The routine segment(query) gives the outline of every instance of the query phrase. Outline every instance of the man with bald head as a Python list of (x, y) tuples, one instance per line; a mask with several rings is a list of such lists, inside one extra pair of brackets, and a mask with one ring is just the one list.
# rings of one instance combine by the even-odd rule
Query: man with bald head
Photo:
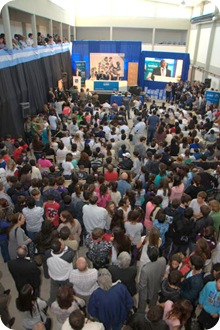
[(92, 269), (88, 268), (88, 264), (85, 258), (81, 257), (77, 259), (76, 264), (76, 269), (73, 269), (71, 273), (70, 272), (69, 280), (73, 285), (76, 295), (85, 300), (86, 304), (87, 303), (90, 296), (98, 287), (97, 281), (98, 277), (98, 272), (96, 269), (92, 268)]
[(126, 191), (133, 188), (132, 187), (127, 181), (128, 179), (128, 174), (125, 172), (123, 172), (120, 177), (120, 180), (118, 182), (118, 190), (121, 194), (122, 198), (123, 197)]
[(23, 245), (18, 247), (17, 252), (17, 259), (8, 261), (8, 268), (15, 282), (16, 287), (18, 291), (26, 284), (30, 284), (33, 288), (36, 296), (39, 296), (39, 291), (41, 280), (41, 273), (35, 262), (30, 261), (30, 258), (27, 257), (28, 253), (27, 245)]

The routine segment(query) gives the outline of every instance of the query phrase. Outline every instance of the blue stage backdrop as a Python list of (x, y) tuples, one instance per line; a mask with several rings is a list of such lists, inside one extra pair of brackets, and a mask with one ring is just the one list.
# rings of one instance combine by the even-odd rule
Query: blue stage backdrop
[(122, 80), (127, 80), (128, 72), (128, 62), (139, 62), (141, 51), (141, 41), (94, 41), (86, 40), (82, 41), (72, 41), (72, 68), (74, 73), (76, 69), (76, 61), (86, 61), (86, 79), (90, 79), (90, 53), (113, 53), (124, 54), (124, 77), (122, 77)]
[[(167, 82), (156, 81), (146, 80), (146, 70), (152, 71), (154, 66), (153, 59), (158, 59), (158, 61), (164, 59), (173, 59), (174, 64), (169, 64), (168, 68), (171, 72), (171, 78), (174, 72), (177, 60), (182, 60), (182, 65), (181, 80), (186, 81), (188, 78), (188, 74), (190, 62), (190, 57), (188, 53), (161, 52), (159, 51), (142, 51), (140, 55), (139, 68), (139, 72), (138, 76), (139, 76), (138, 84), (152, 97), (162, 99), (164, 96), (164, 89), (167, 83)], [(145, 58), (149, 58), (149, 65), (146, 69), (145, 62)]]

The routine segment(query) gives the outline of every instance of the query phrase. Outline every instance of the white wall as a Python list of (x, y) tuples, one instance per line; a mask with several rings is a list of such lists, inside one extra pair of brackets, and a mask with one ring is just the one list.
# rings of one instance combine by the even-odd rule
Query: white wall
[(210, 36), (211, 30), (211, 26), (207, 27), (204, 27), (202, 24), (201, 28), (199, 44), (197, 57), (197, 61), (205, 64), (206, 62), (208, 48), (207, 46), (209, 43)]
[(9, 3), (8, 2), (8, 6), (16, 9), (30, 13), (34, 13), (39, 16), (44, 17), (55, 20), (56, 21), (66, 23), (66, 24), (74, 26), (75, 24), (75, 17), (74, 12), (68, 11), (67, 11), (56, 5), (47, 0), (16, 0)]
[(158, 51), (171, 52), (184, 52), (182, 53), (186, 52), (186, 46), (170, 45), (155, 45), (154, 47), (154, 51)]
[(195, 50), (195, 46), (197, 35), (197, 29), (191, 29), (189, 39), (188, 51), (190, 54), (191, 63), (193, 61)]
[(203, 81), (203, 72), (199, 71), (200, 70), (195, 70), (194, 80), (201, 81)]
[(213, 48), (211, 58), (210, 64), (211, 66), (215, 66), (219, 68), (220, 66), (220, 25), (215, 27), (217, 28), (216, 29), (214, 39)]
[(13, 38), (14, 34), (19, 34), (23, 35), (23, 31), (22, 24), (21, 22), (11, 21), (11, 34)]

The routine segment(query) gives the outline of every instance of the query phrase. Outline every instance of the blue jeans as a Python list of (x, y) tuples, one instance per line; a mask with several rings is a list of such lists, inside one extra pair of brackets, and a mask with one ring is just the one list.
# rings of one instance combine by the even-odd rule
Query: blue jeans
[(5, 263), (9, 261), (10, 259), (9, 253), (8, 250), (8, 241), (6, 240), (0, 240), (0, 244), (1, 252), (3, 259)]
[(152, 140), (154, 137), (156, 130), (156, 128), (149, 128), (148, 126), (147, 139), (147, 144), (149, 144)]

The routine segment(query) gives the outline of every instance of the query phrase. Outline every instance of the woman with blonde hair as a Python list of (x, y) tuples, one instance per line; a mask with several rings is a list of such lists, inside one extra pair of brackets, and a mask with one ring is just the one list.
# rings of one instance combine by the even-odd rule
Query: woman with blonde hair
[(84, 150), (84, 146), (85, 144), (83, 140), (80, 135), (81, 134), (76, 133), (72, 141), (73, 144), (74, 142), (77, 146), (77, 150), (81, 152)]
[(16, 176), (16, 172), (18, 172), (18, 169), (17, 169), (15, 161), (13, 159), (9, 159), (6, 165), (5, 172), (6, 170), (6, 177), (9, 176)]

